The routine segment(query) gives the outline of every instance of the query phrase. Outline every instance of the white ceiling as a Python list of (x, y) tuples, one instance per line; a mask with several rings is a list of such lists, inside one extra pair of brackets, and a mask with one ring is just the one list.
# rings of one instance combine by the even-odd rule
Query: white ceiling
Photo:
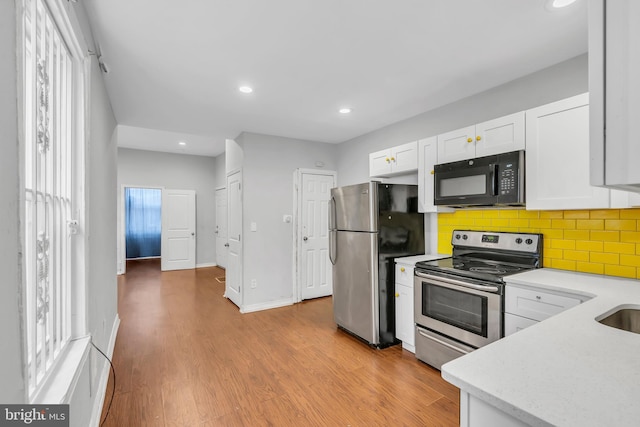
[[(544, 0), (160, 0), (83, 0), (107, 68), (106, 84), (117, 121), (121, 125), (119, 146), (214, 156), (224, 151), (224, 138), (233, 138), (243, 131), (333, 143), (339, 143), (487, 89), (586, 52), (587, 48), (587, 0), (553, 12)], [(251, 95), (241, 94), (236, 88), (243, 83), (255, 88)], [(345, 105), (354, 109), (348, 116), (337, 112)], [(187, 147), (178, 146), (179, 139), (187, 142)]]

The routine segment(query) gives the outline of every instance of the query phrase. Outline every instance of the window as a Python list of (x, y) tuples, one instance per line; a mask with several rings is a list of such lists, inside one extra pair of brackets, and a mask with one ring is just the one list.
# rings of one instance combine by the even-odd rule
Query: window
[(80, 277), (77, 264), (83, 260), (74, 235), (83, 200), (80, 191), (83, 166), (83, 144), (81, 136), (83, 72), (77, 49), (72, 50), (69, 37), (63, 36), (60, 13), (52, 14), (49, 3), (55, 7), (55, 1), (35, 0), (24, 0), (23, 42), (24, 74), (24, 164), (23, 174), (24, 196), (24, 286), (26, 361), (29, 399), (32, 401), (65, 352), (74, 331), (72, 324), (74, 305), (79, 299), (72, 295)]

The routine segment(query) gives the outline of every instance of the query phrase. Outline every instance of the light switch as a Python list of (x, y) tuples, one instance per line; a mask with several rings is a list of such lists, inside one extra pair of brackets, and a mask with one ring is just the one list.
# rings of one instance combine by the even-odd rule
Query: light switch
[(256, 232), (257, 230), (257, 223), (255, 222), (251, 222), (250, 225), (250, 229), (252, 232)]

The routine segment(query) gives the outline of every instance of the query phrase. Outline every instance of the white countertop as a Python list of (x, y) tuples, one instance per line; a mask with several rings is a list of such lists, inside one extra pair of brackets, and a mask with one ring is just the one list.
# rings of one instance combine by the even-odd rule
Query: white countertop
[(404, 257), (395, 258), (393, 262), (414, 267), (417, 262), (435, 260), (439, 259), (448, 258), (452, 255), (438, 254), (423, 254), (425, 255), (420, 255)]
[(635, 305), (640, 309), (640, 281), (543, 268), (507, 277), (507, 284), (533, 284), (540, 288), (584, 295), (593, 298), (577, 306), (446, 364), (442, 368), (442, 377), (468, 393), (529, 424), (536, 426), (640, 426), (640, 335), (602, 325), (594, 319), (615, 311), (620, 305)]

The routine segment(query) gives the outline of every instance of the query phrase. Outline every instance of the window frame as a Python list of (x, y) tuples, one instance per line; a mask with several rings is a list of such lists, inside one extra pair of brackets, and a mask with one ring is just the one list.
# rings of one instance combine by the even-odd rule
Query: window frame
[[(21, 257), (21, 314), (23, 353), (23, 373), (25, 381), (25, 401), (32, 403), (68, 403), (71, 391), (79, 376), (81, 367), (88, 356), (90, 339), (87, 335), (86, 288), (87, 243), (83, 227), (85, 223), (86, 199), (85, 172), (89, 116), (87, 107), (89, 102), (90, 63), (86, 44), (71, 5), (59, 0), (21, 0), (17, 9), (18, 53), (19, 121), (20, 135), (19, 139), (20, 215), (22, 225), (20, 229)], [(70, 59), (71, 72), (67, 82), (72, 106), (69, 130), (73, 154), (72, 182), (70, 186), (71, 209), (70, 218), (78, 221), (78, 233), (68, 237), (70, 244), (68, 285), (67, 314), (68, 338), (60, 348), (56, 356), (40, 380), (33, 384), (29, 374), (34, 372), (29, 361), (30, 334), (28, 325), (30, 312), (27, 308), (27, 297), (36, 291), (29, 291), (29, 287), (37, 288), (37, 280), (27, 284), (27, 266), (34, 265), (26, 260), (27, 188), (27, 143), (32, 145), (31, 149), (38, 157), (36, 140), (37, 122), (37, 77), (29, 79), (26, 74), (29, 69), (37, 73), (37, 61), (34, 54), (29, 66), (27, 62), (28, 35), (37, 24), (27, 26), (27, 13), (33, 18), (37, 3), (41, 4), (65, 47)], [(68, 227), (60, 226), (60, 236), (69, 232)], [(33, 85), (31, 89), (27, 89), (28, 83)]]

